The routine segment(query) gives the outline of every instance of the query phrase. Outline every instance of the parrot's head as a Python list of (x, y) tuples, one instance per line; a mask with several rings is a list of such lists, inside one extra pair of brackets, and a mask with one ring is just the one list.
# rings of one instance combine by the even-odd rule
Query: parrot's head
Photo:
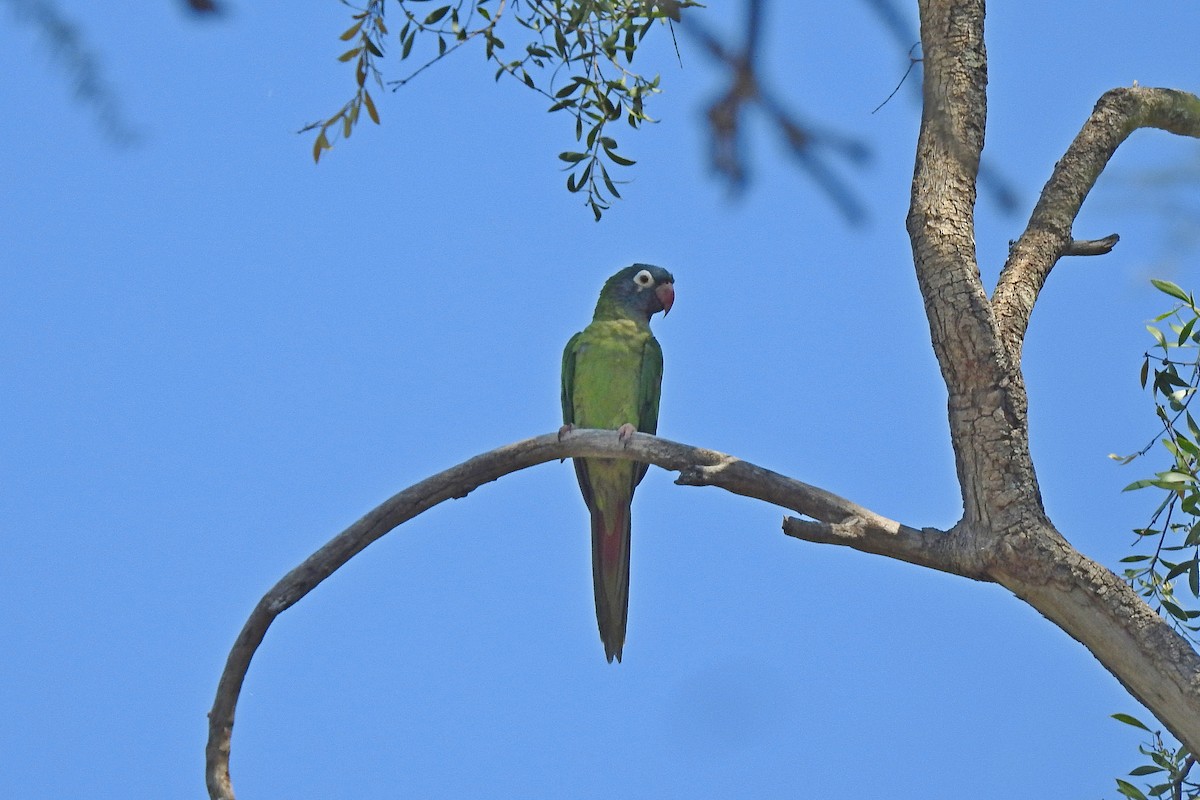
[(670, 311), (674, 301), (674, 279), (670, 272), (658, 266), (638, 263), (625, 268), (608, 279), (601, 293), (597, 309), (598, 316), (605, 310), (615, 311), (623, 315), (647, 321), (660, 310), (665, 314)]

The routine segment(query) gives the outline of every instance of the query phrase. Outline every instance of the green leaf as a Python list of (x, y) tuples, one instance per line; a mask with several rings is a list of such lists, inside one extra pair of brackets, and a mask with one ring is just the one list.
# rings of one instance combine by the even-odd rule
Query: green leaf
[(1190, 614), (1175, 603), (1169, 600), (1163, 599), (1160, 601), (1164, 610), (1172, 617), (1179, 620), (1186, 620), (1191, 618), (1195, 615)]
[(1165, 341), (1164, 334), (1156, 327), (1149, 325), (1146, 326), (1148, 332), (1154, 337), (1160, 346), (1165, 346)]
[(423, 25), (433, 25), (442, 19), (450, 10), (450, 6), (443, 6), (432, 11), (425, 19)]
[(364, 38), (364, 43), (367, 49), (374, 55), (378, 57), (383, 57), (383, 51), (369, 38)]
[(1190, 561), (1186, 561), (1173, 565), (1164, 578), (1164, 580), (1168, 581), (1172, 580), (1190, 569), (1195, 567), (1196, 562), (1194, 560)]
[(1188, 294), (1183, 291), (1179, 286), (1172, 282), (1158, 279), (1151, 279), (1151, 282), (1154, 287), (1167, 294), (1190, 305), (1192, 301)]
[(1180, 433), (1176, 433), (1174, 441), (1178, 448), (1194, 458), (1195, 456), (1200, 455), (1200, 449), (1192, 440)]
[(1149, 368), (1149, 359), (1148, 357), (1144, 359), (1140, 372), (1140, 384), (1143, 390), (1146, 386)]
[(564, 151), (559, 154), (558, 157), (562, 161), (570, 163), (577, 163), (587, 158), (587, 153)]
[(322, 151), (331, 147), (326, 136), (325, 128), (323, 128), (314, 143), (313, 152), (314, 163), (319, 163), (320, 155)]
[(635, 160), (626, 158), (617, 154), (615, 151), (606, 149), (606, 153), (611, 160), (615, 163), (622, 166), (631, 166), (637, 163)]
[(364, 88), (363, 97), (364, 104), (370, 117), (375, 124), (380, 124), (380, 119), (374, 103), (368, 92)]
[(1112, 718), (1118, 721), (1146, 731), (1150, 733), (1150, 729), (1137, 719), (1129, 714), (1119, 713), (1110, 715)]
[(1151, 479), (1142, 479), (1132, 483), (1122, 489), (1123, 492), (1131, 491), (1156, 485), (1155, 481)]
[(1183, 346), (1190, 336), (1198, 319), (1194, 317), (1184, 325), (1178, 333), (1177, 342), (1179, 346)]
[(1119, 793), (1133, 800), (1148, 800), (1145, 794), (1135, 786), (1119, 778), (1116, 781)]
[(600, 172), (605, 185), (612, 196), (616, 198), (620, 198), (620, 195), (603, 164), (600, 164)]
[(1144, 765), (1133, 769), (1128, 773), (1132, 776), (1142, 776), (1159, 772), (1166, 771), (1162, 767), (1154, 765)]

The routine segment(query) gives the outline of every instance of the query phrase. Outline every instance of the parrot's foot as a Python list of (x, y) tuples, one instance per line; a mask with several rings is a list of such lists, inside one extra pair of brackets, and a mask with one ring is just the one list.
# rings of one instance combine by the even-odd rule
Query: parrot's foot
[[(566, 423), (560, 427), (557, 438), (560, 443), (564, 437), (574, 429), (574, 425), (570, 423)], [(565, 462), (565, 457), (560, 458), (560, 463)]]
[(618, 438), (623, 446), (627, 446), (632, 437), (636, 431), (636, 427), (630, 423), (625, 423), (618, 428), (617, 431)]

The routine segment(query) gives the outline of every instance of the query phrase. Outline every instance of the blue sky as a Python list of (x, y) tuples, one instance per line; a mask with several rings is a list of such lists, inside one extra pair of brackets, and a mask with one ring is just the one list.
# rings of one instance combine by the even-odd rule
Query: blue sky
[[(633, 181), (601, 224), (565, 189), (555, 154), (572, 146), (569, 120), (545, 113), (543, 100), (513, 83), (494, 84), (480, 52), (461, 53), (395, 94), (376, 93), (383, 127), (366, 124), (314, 166), (301, 126), (336, 110), (352, 90), (351, 68), (336, 62), (349, 12), (340, 5), (231, 2), (227, 17), (199, 25), (167, 1), (129, 7), (62, 2), (87, 35), (142, 142), (124, 150), (107, 143), (34, 30), (0, 13), (4, 134), (0, 354), (4, 378), (0, 510), (7, 548), (0, 566), (7, 723), (0, 734), (8, 794), (26, 797), (201, 797), (206, 714), (229, 646), (254, 603), (286, 570), (393, 492), (485, 449), (557, 429), (560, 349), (588, 320), (603, 278), (634, 260), (666, 265), (678, 278), (675, 311), (654, 323), (666, 360), (660, 434), (731, 453), (836, 492), (910, 525), (950, 526), (960, 514), (942, 389), (903, 231), (919, 112), (907, 90), (873, 116), (908, 64), (864, 3), (786, 17), (782, 2), (771, 5), (766, 74), (805, 118), (869, 143), (873, 161), (841, 172), (869, 210), (869, 223), (854, 228), (789, 162), (766, 124), (752, 122), (752, 185), (736, 198), (707, 169), (702, 114), (720, 79), (686, 38), (680, 68), (666, 39), (651, 48), (666, 89), (649, 111), (663, 122), (622, 138)], [(374, 545), (276, 621), (251, 667), (234, 730), (233, 776), (240, 797), (723, 797), (789, 794), (911, 797), (1114, 796), (1112, 779), (1136, 764), (1137, 733), (1107, 716), (1140, 709), (1084, 649), (1002, 589), (781, 535), (781, 510), (709, 489), (674, 487), (671, 474), (651, 469), (635, 500), (630, 626), (623, 665), (607, 665), (594, 625), (587, 518), (570, 465), (545, 464), (432, 510)], [(1060, 263), (1034, 315), (1026, 348), (1032, 443), (1048, 513), (1078, 549), (1114, 566), (1153, 499), (1119, 490), (1152, 466), (1118, 468), (1105, 455), (1139, 448), (1153, 432), (1149, 401), (1136, 384), (1147, 320), (1165, 307), (1149, 276), (1197, 287), (1196, 253), (1172, 244), (1187, 230), (1155, 213), (1188, 194), (1138, 184), (1141, 174), (1197, 163), (1197, 143), (1140, 131), (1122, 149), (1083, 210), (1077, 237), (1123, 236), (1112, 255)], [(991, 99), (986, 159), (1015, 189), (1020, 211), (1007, 216), (985, 195), (979, 207), (979, 259), (989, 286), (1050, 170), (1103, 90), (1132, 83), (1200, 89), (1196, 4), (995, 4), (988, 21)], [(740, 4), (715, 4), (709, 20), (732, 29)]]

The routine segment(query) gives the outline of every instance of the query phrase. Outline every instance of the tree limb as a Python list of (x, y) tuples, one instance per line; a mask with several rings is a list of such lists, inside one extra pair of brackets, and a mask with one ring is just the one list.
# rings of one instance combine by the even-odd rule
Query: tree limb
[(253, 656), (274, 619), (365, 548), (396, 527), (448, 499), (461, 498), (485, 483), (536, 464), (572, 457), (610, 457), (648, 462), (679, 473), (677, 485), (713, 486), (790, 509), (814, 519), (785, 518), (784, 532), (801, 540), (842, 545), (977, 580), (1000, 582), (1080, 641), (1186, 745), (1200, 740), (1200, 657), (1116, 575), (1078, 553), (1051, 529), (1001, 539), (980, 528), (962, 522), (950, 531), (905, 526), (832, 493), (728, 455), (639, 433), (624, 447), (611, 431), (578, 429), (563, 435), (549, 434), (497, 448), (430, 477), (394, 495), (316, 551), (269, 590), (255, 606), (229, 653), (209, 717), (206, 778), (212, 800), (235, 800), (229, 770), (232, 731), (237, 702)]
[(18, 20), (29, 22), (42, 36), (72, 84), (76, 97), (93, 112), (101, 130), (113, 144), (123, 147), (137, 144), (141, 136), (124, 112), (118, 95), (109, 84), (104, 74), (100, 59), (92, 50), (85, 34), (66, 14), (57, 0), (6, 0), (16, 13)]
[(986, 112), (987, 62), (983, 36), (984, 0), (923, 0), (919, 3), (924, 60), (922, 117), (907, 224), (917, 277), (930, 326), (931, 341), (948, 391), (948, 415), (966, 523), (995, 531), (1041, 522), (1044, 518), (1028, 444), (1026, 398), (1021, 375), (1002, 346), (989, 299), (981, 281), (975, 250), (974, 211), (980, 155), (983, 147)]
[[(502, 476), (541, 463), (573, 457), (613, 457), (647, 462), (681, 473), (676, 483), (695, 486), (710, 485), (741, 495), (769, 502), (827, 523), (855, 527), (874, 537), (934, 537), (938, 531), (910, 529), (831, 493), (727, 455), (638, 433), (623, 447), (612, 431), (577, 429), (562, 435), (550, 434), (500, 447), (432, 476), (396, 494), (328, 542), (273, 586), (256, 605), (231, 648), (209, 716), (209, 735), (206, 751), (206, 780), (212, 800), (234, 800), (229, 768), (231, 738), (237, 701), (252, 658), (274, 619), (321, 583), (355, 555), (393, 529), (445, 500), (464, 497), (475, 489)], [(928, 566), (955, 572), (947, 552), (945, 563), (939, 563), (932, 548)]]
[(1126, 87), (1113, 89), (1101, 96), (1092, 113), (1055, 167), (1040, 196), (1025, 230), (1011, 249), (997, 285), (993, 302), (1003, 341), (1014, 364), (1020, 361), (1024, 335), (1036, 300), (1052, 268), (1063, 255), (1072, 255), (1072, 227), (1084, 201), (1115, 151), (1135, 129), (1150, 127), (1183, 136), (1200, 137), (1200, 98), (1188, 93), (1165, 88)]
[[(1082, 644), (1193, 753), (1200, 744), (1200, 656), (1118, 576), (1075, 551), (1045, 515), (1029, 449), (1027, 397), (1020, 368), (1020, 348), (1036, 293), (1053, 263), (1071, 245), (1070, 224), (1112, 150), (1133, 129), (1147, 124), (1190, 135), (1200, 126), (1200, 99), (1168, 90), (1115, 90), (1104, 97), (1085, 132), (1106, 141), (1105, 145), (1081, 145), (1058, 165), (1034, 214), (1036, 224), (1014, 245), (993, 303), (984, 292), (976, 259), (973, 210), (986, 113), (986, 54), (983, 42), (984, 0), (919, 0), (924, 58), (923, 109), (908, 225), (918, 280), (929, 319), (932, 344), (947, 387), (951, 437), (965, 513), (947, 538), (962, 537), (988, 577), (1010, 589)], [(801, 524), (791, 530), (880, 552), (889, 540), (842, 529)], [(901, 537), (891, 537), (891, 556), (902, 558), (920, 548)], [(1073, 168), (1085, 170), (1082, 178), (1071, 178)]]
[(1064, 256), (1090, 256), (1103, 255), (1111, 252), (1120, 239), (1119, 234), (1113, 233), (1106, 237), (1096, 240), (1073, 240), (1068, 244), (1063, 253)]
[(865, 146), (854, 139), (819, 130), (800, 121), (762, 80), (757, 68), (760, 60), (764, 5), (760, 0), (748, 0), (745, 43), (735, 50), (729, 47), (693, 15), (682, 18), (681, 30), (696, 39), (711, 58), (728, 68), (731, 80), (729, 87), (707, 110), (711, 140), (710, 160), (715, 170), (727, 179), (735, 189), (743, 186), (748, 178), (744, 151), (743, 121), (747, 109), (756, 106), (768, 116), (782, 136), (790, 154), (837, 206), (850, 222), (859, 222), (866, 216), (862, 205), (827, 162), (826, 153), (837, 153), (856, 163), (864, 162), (869, 154)]
[(783, 524), (784, 533), (800, 540), (821, 544), (841, 545), (863, 552), (885, 556), (920, 566), (982, 581), (993, 581), (987, 572), (987, 560), (974, 548), (967, 546), (956, 529), (948, 532), (932, 528), (916, 529), (886, 520), (876, 521), (861, 517), (835, 523), (787, 517)]

